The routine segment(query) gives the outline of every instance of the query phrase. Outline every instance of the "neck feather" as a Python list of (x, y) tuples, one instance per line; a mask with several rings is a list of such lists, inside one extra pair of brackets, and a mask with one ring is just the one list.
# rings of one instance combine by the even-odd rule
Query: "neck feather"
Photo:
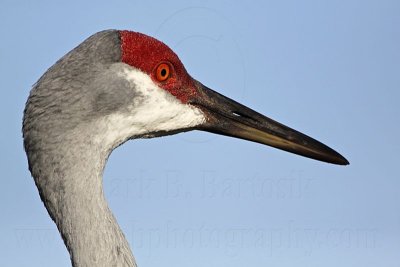
[(102, 174), (109, 151), (103, 151), (94, 144), (89, 142), (90, 138), (84, 138), (79, 141), (75, 140), (61, 147), (57, 146), (56, 150), (44, 147), (41, 151), (36, 151), (35, 155), (29, 155), (30, 163), (34, 160), (34, 164), (31, 164), (31, 170), (43, 201), (50, 215), (55, 222), (60, 232), (70, 254), (73, 267), (105, 266), (137, 266), (128, 243), (109, 208), (104, 196), (102, 184)]

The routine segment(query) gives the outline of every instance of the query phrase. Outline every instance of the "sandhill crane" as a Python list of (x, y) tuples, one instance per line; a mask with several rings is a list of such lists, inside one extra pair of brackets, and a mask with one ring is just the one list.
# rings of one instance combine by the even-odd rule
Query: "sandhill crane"
[(106, 30), (93, 35), (64, 56), (43, 75), (34, 86), (27, 101), (23, 121), (24, 146), (28, 157), (29, 167), (43, 202), (49, 214), (56, 224), (70, 254), (72, 265), (76, 267), (88, 266), (137, 266), (126, 240), (106, 202), (103, 192), (102, 175), (108, 157), (113, 149), (130, 139), (155, 137), (193, 130), (201, 130), (244, 139), (268, 145), (311, 158), (331, 163), (344, 165), (349, 164), (347, 160), (329, 147), (303, 134), (266, 117), (204, 86), (189, 75), (176, 54), (162, 42), (140, 33), (128, 31)]

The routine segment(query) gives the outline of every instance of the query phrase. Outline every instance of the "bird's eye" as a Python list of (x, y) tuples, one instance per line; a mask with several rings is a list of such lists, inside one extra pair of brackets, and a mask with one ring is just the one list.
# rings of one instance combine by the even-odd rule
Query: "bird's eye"
[(171, 72), (171, 68), (169, 64), (167, 63), (162, 63), (157, 66), (155, 75), (157, 80), (160, 82), (163, 82), (167, 80), (170, 76)]

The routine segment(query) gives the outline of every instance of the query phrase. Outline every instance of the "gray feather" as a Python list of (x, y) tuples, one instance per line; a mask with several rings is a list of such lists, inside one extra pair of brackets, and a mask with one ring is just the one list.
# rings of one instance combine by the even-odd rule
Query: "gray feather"
[[(136, 266), (128, 244), (109, 209), (104, 197), (101, 178), (104, 165), (110, 151), (101, 151), (91, 143), (97, 129), (91, 128), (91, 122), (113, 112), (123, 112), (136, 96), (131, 84), (117, 75), (122, 69), (119, 31), (109, 30), (94, 34), (58, 61), (40, 78), (31, 91), (25, 107), (23, 122), (24, 145), (28, 156), (29, 167), (43, 201), (51, 217), (55, 222), (71, 255), (72, 265), (77, 266), (93, 266), (93, 260), (97, 261), (95, 266)], [(97, 237), (99, 242), (93, 242)], [(93, 207), (98, 207), (95, 212)]]

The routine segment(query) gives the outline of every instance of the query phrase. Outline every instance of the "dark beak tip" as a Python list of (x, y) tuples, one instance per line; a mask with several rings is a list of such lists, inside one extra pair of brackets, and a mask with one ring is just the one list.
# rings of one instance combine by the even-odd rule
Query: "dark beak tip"
[(345, 166), (347, 165), (350, 165), (350, 163), (347, 159), (342, 156), (339, 163), (337, 164)]
[(328, 160), (326, 162), (334, 164), (339, 165), (345, 166), (350, 164), (350, 162), (344, 157), (340, 154), (338, 152), (334, 151), (335, 154)]

